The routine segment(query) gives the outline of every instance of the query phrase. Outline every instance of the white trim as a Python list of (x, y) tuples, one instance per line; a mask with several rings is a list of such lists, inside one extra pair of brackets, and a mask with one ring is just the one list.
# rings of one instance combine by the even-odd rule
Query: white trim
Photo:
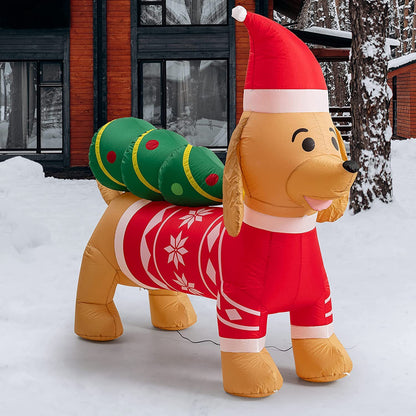
[(244, 215), (243, 222), (253, 227), (273, 232), (294, 234), (303, 233), (313, 230), (316, 226), (317, 213), (309, 216), (297, 217), (292, 218), (286, 217), (279, 217), (273, 216), (256, 211), (250, 208), (246, 205), (244, 205)]
[[(150, 272), (148, 268), (145, 269), (149, 277), (156, 283), (162, 282), (166, 285), (168, 290), (177, 291), (172, 285), (168, 283), (162, 275), (159, 269), (157, 261), (156, 249), (156, 245), (158, 241), (159, 235), (162, 229), (168, 220), (177, 213), (181, 211), (181, 208), (175, 207), (179, 209), (177, 209), (166, 218), (160, 226), (153, 241), (153, 262), (157, 272), (160, 277), (161, 281), (160, 281)], [(142, 241), (145, 245), (146, 244), (145, 240), (146, 234), (143, 232)], [(169, 208), (176, 208), (172, 205), (163, 210), (165, 211)]]
[(333, 311), (331, 310), (330, 312), (326, 313), (325, 312), (325, 317), (328, 317), (333, 315)]
[(334, 332), (333, 323), (321, 326), (301, 326), (291, 325), (291, 339), (298, 339), (321, 338), (329, 338)]
[[(204, 277), (204, 273), (202, 269), (201, 258), (201, 254), (203, 246), (204, 243), (207, 238), (208, 241), (207, 235), (210, 233), (217, 227), (221, 228), (221, 226), (222, 214), (221, 216), (215, 219), (209, 226), (205, 232), (201, 240), (200, 246), (198, 252), (198, 266), (200, 275), (203, 282), (205, 286), (208, 290), (214, 297), (218, 297), (218, 294), (211, 291), (211, 290), (207, 284)], [(218, 233), (218, 237), (216, 237), (215, 241), (217, 240), (219, 236), (219, 231)], [(208, 249), (209, 247), (209, 242), (207, 241)], [(216, 287), (218, 283), (217, 281), (216, 281), (215, 282)], [(211, 251), (212, 247), (208, 250)], [(209, 258), (208, 261), (210, 261)], [(219, 222), (217, 221), (220, 220)], [(213, 225), (216, 224), (215, 226)]]
[(246, 18), (247, 14), (247, 11), (243, 6), (239, 5), (232, 9), (232, 17), (239, 22), (244, 22)]
[(246, 353), (256, 353), (262, 351), (265, 347), (265, 341), (266, 337), (255, 339), (238, 339), (226, 338), (220, 337), (220, 350), (224, 352)]
[(244, 89), (243, 111), (249, 111), (265, 113), (293, 113), (316, 112), (329, 112), (328, 91), (320, 89)]
[(225, 325), (233, 328), (236, 329), (248, 331), (259, 331), (261, 327), (257, 326), (248, 326), (235, 324), (227, 321), (218, 314), (217, 315), (218, 320), (224, 324)]
[(159, 287), (151, 287), (146, 285), (142, 283), (132, 274), (127, 265), (124, 255), (123, 244), (124, 240), (124, 236), (128, 225), (133, 216), (142, 208), (152, 201), (141, 199), (134, 203), (128, 207), (121, 217), (116, 228), (115, 235), (114, 243), (115, 253), (116, 259), (119, 266), (124, 275), (129, 278), (132, 282), (146, 289), (159, 289)]
[(331, 295), (326, 299), (325, 299), (324, 303), (326, 304), (327, 303), (331, 300)]

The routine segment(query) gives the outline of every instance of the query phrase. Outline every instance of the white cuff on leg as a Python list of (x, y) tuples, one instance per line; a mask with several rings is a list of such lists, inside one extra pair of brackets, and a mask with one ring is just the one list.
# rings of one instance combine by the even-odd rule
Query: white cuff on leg
[(291, 325), (291, 338), (294, 339), (322, 338), (329, 338), (334, 332), (333, 323), (321, 326), (301, 326)]
[(265, 337), (257, 339), (236, 339), (226, 338), (220, 337), (220, 347), (221, 351), (226, 352), (252, 352), (250, 353), (260, 352), (265, 346)]

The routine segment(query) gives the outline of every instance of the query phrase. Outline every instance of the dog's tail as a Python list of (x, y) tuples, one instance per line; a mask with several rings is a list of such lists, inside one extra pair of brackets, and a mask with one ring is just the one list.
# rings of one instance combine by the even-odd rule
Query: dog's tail
[(109, 205), (111, 201), (124, 193), (125, 192), (115, 190), (108, 188), (101, 184), (97, 181), (98, 188), (105, 202)]

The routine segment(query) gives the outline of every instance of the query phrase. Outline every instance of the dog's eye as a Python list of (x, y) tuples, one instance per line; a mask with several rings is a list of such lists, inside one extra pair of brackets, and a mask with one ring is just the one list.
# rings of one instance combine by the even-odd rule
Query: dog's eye
[(304, 139), (302, 143), (302, 147), (305, 151), (309, 152), (313, 150), (315, 147), (315, 142), (312, 138), (308, 137)]
[(335, 137), (331, 137), (331, 140), (333, 145), (338, 152), (339, 149), (338, 143)]

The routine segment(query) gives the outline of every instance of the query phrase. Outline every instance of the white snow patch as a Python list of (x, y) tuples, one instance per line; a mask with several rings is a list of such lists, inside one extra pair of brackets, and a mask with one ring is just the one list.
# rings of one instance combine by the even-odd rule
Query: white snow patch
[[(318, 385), (300, 381), (296, 376), (292, 353), (269, 349), (285, 380), (282, 390), (268, 399), (251, 400), (228, 396), (222, 389), (220, 355), (217, 346), (210, 344), (191, 344), (175, 333), (156, 330), (151, 325), (146, 292), (129, 287), (118, 287), (115, 300), (124, 324), (125, 333), (119, 340), (107, 343), (86, 342), (73, 333), (74, 306), (79, 268), (85, 245), (106, 207), (93, 181), (44, 178), (40, 165), (18, 158), (0, 163), (0, 291), (1, 295), (0, 310), (0, 401), (2, 414), (17, 416), (28, 414), (36, 416), (75, 415), (119, 415), (124, 414), (186, 416), (239, 416), (278, 413), (284, 415), (299, 413), (325, 415), (413, 414), (416, 407), (414, 391), (414, 375), (416, 368), (416, 286), (414, 256), (416, 228), (416, 140), (392, 142), (392, 166), (394, 185), (394, 203), (387, 205), (377, 204), (369, 211), (353, 216), (348, 213), (336, 223), (318, 224), (318, 230), (323, 256), (331, 286), (336, 333), (346, 347), (355, 365), (350, 376), (334, 383)], [(184, 332), (192, 340), (217, 339), (215, 302), (197, 297), (191, 297), (198, 315), (198, 323)], [(287, 348), (291, 345), (288, 314), (270, 315), (267, 344)]]
[(334, 36), (347, 39), (352, 39), (352, 35), (351, 32), (321, 27), (315, 26), (311, 26), (311, 27), (304, 29), (304, 31), (314, 33), (326, 35), (330, 36)]
[[(311, 26), (311, 27), (304, 29), (303, 30), (307, 32), (315, 33), (324, 35), (337, 37), (347, 39), (352, 39), (352, 34), (350, 31), (346, 31), (327, 28), (315, 26)], [(399, 47), (401, 42), (396, 39), (391, 38), (387, 38), (386, 41), (386, 45), (390, 47)]]
[(391, 70), (411, 63), (416, 62), (416, 52), (415, 52), (390, 60), (388, 63), (388, 69)]

